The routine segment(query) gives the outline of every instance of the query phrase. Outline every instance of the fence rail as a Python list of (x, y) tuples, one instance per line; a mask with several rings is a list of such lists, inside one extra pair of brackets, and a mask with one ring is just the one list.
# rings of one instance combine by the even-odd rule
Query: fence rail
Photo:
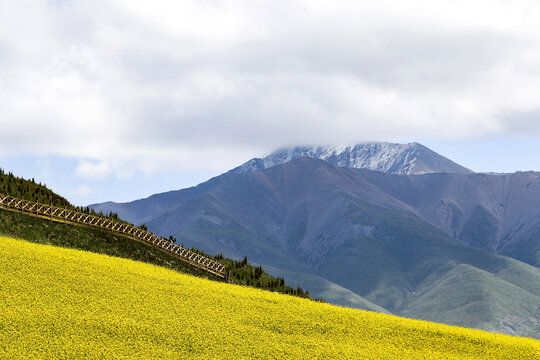
[(105, 218), (83, 213), (68, 209), (21, 199), (6, 195), (0, 194), (0, 208), (58, 222), (76, 225), (87, 225), (101, 228), (121, 234), (144, 243), (153, 245), (165, 252), (171, 254), (179, 259), (196, 267), (218, 276), (224, 278), (226, 273), (224, 265), (214, 260), (194, 252), (132, 225)]

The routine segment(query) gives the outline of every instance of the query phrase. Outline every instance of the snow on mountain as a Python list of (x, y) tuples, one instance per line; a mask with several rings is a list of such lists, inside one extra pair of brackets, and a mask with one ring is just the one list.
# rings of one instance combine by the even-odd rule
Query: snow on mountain
[(473, 172), (434, 152), (426, 147), (418, 143), (399, 144), (391, 143), (364, 143), (351, 146), (321, 146), (285, 148), (277, 150), (263, 158), (252, 159), (232, 171), (242, 173), (259, 171), (288, 162), (299, 157), (306, 157), (315, 158), (327, 161), (334, 165), (342, 167), (374, 170), (381, 172), (402, 175), (433, 173), (454, 173), (465, 174)]

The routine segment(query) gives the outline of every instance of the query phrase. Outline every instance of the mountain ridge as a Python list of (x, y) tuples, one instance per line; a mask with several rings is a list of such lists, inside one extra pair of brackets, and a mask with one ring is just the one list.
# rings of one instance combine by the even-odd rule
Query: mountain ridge
[(392, 174), (405, 175), (442, 172), (466, 174), (473, 172), (434, 152), (421, 144), (416, 142), (406, 144), (384, 143), (364, 143), (348, 146), (309, 146), (285, 148), (279, 149), (261, 158), (254, 158), (230, 171), (241, 173), (259, 171), (288, 162), (300, 157), (309, 157), (324, 160), (338, 167), (342, 167), (373, 170)]
[[(405, 144), (383, 143), (364, 143), (348, 146), (304, 146), (279, 149), (261, 158), (254, 158), (235, 168), (221, 175), (215, 177), (205, 182), (189, 188), (169, 191), (152, 195), (146, 198), (136, 200), (126, 203), (107, 202), (90, 204), (89, 207), (98, 211), (107, 211), (112, 208), (117, 209), (124, 217), (137, 224), (142, 224), (148, 222), (158, 214), (164, 213), (172, 208), (177, 201), (182, 201), (182, 196), (189, 196), (195, 192), (184, 192), (184, 190), (201, 190), (213, 184), (215, 180), (226, 174), (256, 172), (279, 165), (300, 157), (308, 157), (323, 160), (338, 167), (361, 168), (393, 174), (410, 174), (438, 172), (444, 172), (468, 174), (473, 172), (434, 152), (428, 148), (416, 142)], [(360, 154), (367, 151), (367, 155), (361, 157)], [(131, 204), (128, 209), (124, 204)]]

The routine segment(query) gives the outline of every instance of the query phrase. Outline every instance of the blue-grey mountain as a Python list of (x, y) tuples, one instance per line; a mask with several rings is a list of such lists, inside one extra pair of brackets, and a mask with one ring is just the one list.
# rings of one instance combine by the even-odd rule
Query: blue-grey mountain
[[(288, 156), (288, 161), (249, 171), (236, 169), (195, 187), (157, 195), (127, 204), (107, 203), (93, 206), (96, 210), (115, 211), (128, 220), (147, 224), (150, 230), (163, 235), (175, 235), (186, 247), (195, 246), (209, 252), (240, 258), (245, 256), (276, 274), (310, 289), (310, 293), (340, 304), (441, 322), (529, 336), (540, 337), (540, 279), (539, 258), (540, 212), (536, 205), (540, 192), (540, 177), (535, 173), (518, 173), (510, 175), (489, 175), (430, 167), (433, 173), (418, 175), (394, 175), (415, 170), (410, 161), (402, 162), (404, 169), (386, 167), (387, 172), (358, 169), (353, 166), (338, 167), (331, 162), (313, 158)], [(359, 163), (349, 158), (350, 164)], [(405, 147), (419, 147), (414, 144)]]

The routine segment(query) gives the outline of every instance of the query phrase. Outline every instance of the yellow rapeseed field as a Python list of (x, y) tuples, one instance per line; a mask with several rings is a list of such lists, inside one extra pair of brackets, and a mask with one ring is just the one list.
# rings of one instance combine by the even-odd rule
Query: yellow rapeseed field
[(494, 334), (339, 307), (250, 288), (214, 282), (182, 274), (152, 265), (85, 252), (35, 244), (0, 236), (0, 359), (34, 358), (99, 359), (108, 358), (140, 359), (144, 358), (165, 359), (458, 359), (540, 359), (540, 341)]

